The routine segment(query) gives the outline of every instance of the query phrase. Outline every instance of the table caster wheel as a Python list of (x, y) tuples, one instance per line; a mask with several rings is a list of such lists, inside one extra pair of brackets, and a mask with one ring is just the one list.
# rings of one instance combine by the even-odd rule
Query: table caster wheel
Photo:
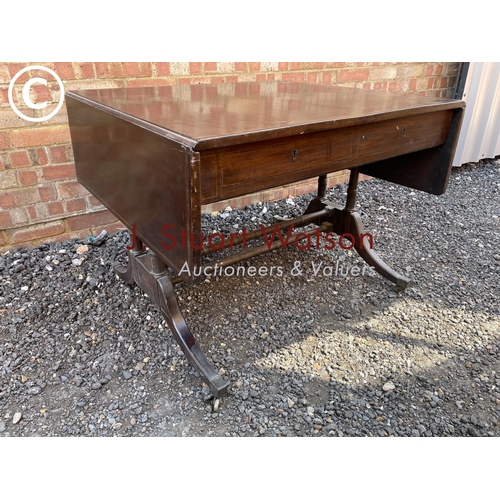
[(218, 412), (220, 408), (221, 400), (218, 398), (214, 398), (212, 401), (212, 411), (213, 413), (217, 413)]

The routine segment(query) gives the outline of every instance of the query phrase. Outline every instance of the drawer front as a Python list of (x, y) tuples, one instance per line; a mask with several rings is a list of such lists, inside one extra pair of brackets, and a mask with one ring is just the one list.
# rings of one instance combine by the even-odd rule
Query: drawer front
[(451, 119), (452, 111), (435, 112), (431, 117), (427, 114), (418, 115), (390, 120), (371, 125), (366, 125), (360, 129), (360, 134), (357, 147), (357, 156), (359, 157), (389, 151), (396, 149), (404, 149), (407, 147), (409, 151), (413, 151), (421, 147), (432, 147), (436, 145), (442, 144), (445, 140)]
[(285, 177), (293, 172), (310, 170), (317, 166), (330, 162), (349, 158), (352, 153), (352, 140), (354, 136), (352, 132), (340, 131), (335, 135), (315, 134), (309, 137), (305, 136), (291, 139), (256, 144), (244, 151), (226, 152), (221, 153), (219, 157), (219, 163), (222, 173), (222, 187), (226, 187), (259, 180), (280, 177)]

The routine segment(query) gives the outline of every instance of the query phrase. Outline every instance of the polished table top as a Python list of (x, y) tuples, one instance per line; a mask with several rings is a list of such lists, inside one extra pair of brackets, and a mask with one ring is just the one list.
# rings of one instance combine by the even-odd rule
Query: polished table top
[(463, 101), (431, 97), (302, 83), (274, 81), (197, 85), (184, 85), (165, 87), (77, 90), (69, 92), (69, 96), (127, 120), (199, 151), (207, 149), (326, 130), (446, 109), (463, 107)]

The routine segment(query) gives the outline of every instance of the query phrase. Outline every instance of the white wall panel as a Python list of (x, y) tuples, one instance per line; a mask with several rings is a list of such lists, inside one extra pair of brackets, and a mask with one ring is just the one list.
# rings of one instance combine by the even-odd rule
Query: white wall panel
[(463, 98), (467, 104), (463, 123), (453, 163), (454, 166), (459, 166), (465, 163), (478, 161), (485, 158), (493, 158), (500, 155), (500, 63), (470, 63), (465, 86)]

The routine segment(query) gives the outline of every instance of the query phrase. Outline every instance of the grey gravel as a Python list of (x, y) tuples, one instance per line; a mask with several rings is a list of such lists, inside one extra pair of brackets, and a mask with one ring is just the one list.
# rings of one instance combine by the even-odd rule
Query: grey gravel
[[(453, 170), (447, 194), (437, 197), (373, 179), (359, 186), (358, 207), (367, 230), (374, 235), (375, 248), (390, 265), (413, 280), (405, 292), (397, 292), (391, 283), (377, 275), (314, 275), (313, 265), (364, 266), (355, 251), (291, 248), (258, 257), (244, 266), (283, 266), (283, 276), (247, 277), (211, 277), (196, 287), (178, 286), (179, 300), (187, 322), (206, 355), (232, 386), (218, 413), (211, 413), (208, 389), (184, 357), (152, 302), (138, 289), (117, 280), (110, 266), (125, 261), (128, 236), (124, 231), (106, 236), (101, 246), (90, 245), (84, 254), (77, 253), (87, 241), (71, 240), (12, 251), (0, 257), (0, 434), (9, 436), (499, 436), (500, 404), (500, 161), (491, 160)], [(301, 213), (313, 195), (203, 216), (204, 233), (258, 228), (258, 223), (271, 224), (274, 215), (293, 216)], [(337, 186), (327, 192), (331, 201), (343, 203), (347, 186)], [(298, 261), (302, 274), (290, 273)], [(18, 412), (23, 417), (14, 425)]]

